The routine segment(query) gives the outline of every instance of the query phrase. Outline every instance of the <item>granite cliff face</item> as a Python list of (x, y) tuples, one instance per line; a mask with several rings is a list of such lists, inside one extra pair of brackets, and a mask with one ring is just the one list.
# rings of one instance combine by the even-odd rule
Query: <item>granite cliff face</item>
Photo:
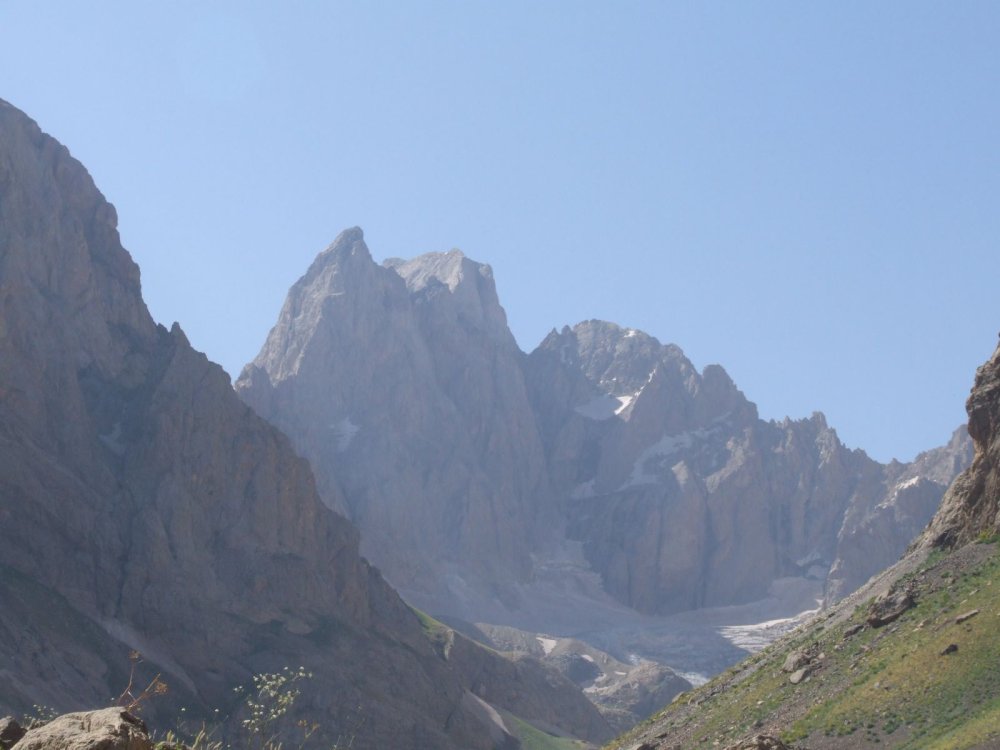
[[(442, 655), (418, 618), (358, 553), (358, 534), (351, 524), (321, 503), (309, 468), (284, 436), (237, 399), (223, 370), (192, 349), (177, 324), (170, 331), (152, 321), (140, 295), (139, 270), (119, 243), (114, 210), (99, 193), (84, 168), (22, 113), (0, 101), (0, 583), (0, 656), (3, 663), (0, 708), (19, 713), (39, 702), (62, 709), (102, 704), (126, 685), (129, 649), (144, 653), (144, 669), (161, 673), (172, 689), (168, 698), (150, 705), (153, 719), (178, 707), (230, 709), (235, 685), (247, 683), (251, 674), (300, 664), (315, 673), (300, 708), (322, 719), (332, 741), (349, 727), (354, 747), (447, 748), (517, 747), (517, 740), (492, 717), (491, 695), (503, 706), (505, 683), (521, 669), (486, 651), (462, 647)], [(561, 704), (568, 718), (562, 729), (600, 740), (608, 728), (577, 691), (535, 679), (536, 707), (518, 706), (524, 720), (549, 720)], [(488, 665), (475, 681), (466, 660)]]
[(933, 513), (947, 483), (964, 464), (967, 450), (959, 437), (947, 448), (925, 454), (912, 464), (884, 466), (843, 445), (820, 413), (799, 421), (764, 422), (720, 366), (709, 366), (699, 374), (676, 346), (665, 345), (638, 331), (595, 320), (550, 334), (528, 359), (527, 370), (532, 402), (538, 412), (556, 491), (565, 500), (570, 536), (581, 541), (591, 565), (601, 573), (607, 589), (625, 603), (646, 613), (671, 612), (762, 599), (778, 579), (802, 576), (824, 582), (832, 566), (828, 598), (839, 598), (894, 561)]
[(247, 366), (235, 386), (244, 400), (291, 435), (301, 453), (311, 461), (329, 505), (344, 510), (362, 531), (363, 551), (378, 563), (392, 582), (422, 605), (445, 598), (459, 608), (467, 588), (504, 596), (508, 585), (525, 581), (531, 574), (530, 554), (537, 548), (550, 496), (542, 451), (521, 370), (522, 355), (508, 330), (489, 267), (470, 261), (457, 251), (376, 265), (358, 228), (343, 232), (292, 288), (276, 324), (254, 362)]

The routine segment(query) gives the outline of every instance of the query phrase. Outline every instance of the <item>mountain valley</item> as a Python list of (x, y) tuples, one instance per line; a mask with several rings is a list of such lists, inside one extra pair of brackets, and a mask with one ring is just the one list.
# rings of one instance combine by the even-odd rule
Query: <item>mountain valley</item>
[[(24, 114), (0, 100), (0, 713), (24, 715), (38, 704), (62, 711), (104, 705), (130, 681), (130, 652), (140, 653), (139, 678), (161, 677), (170, 690), (148, 704), (146, 720), (165, 727), (183, 708), (195, 717), (229, 716), (225, 731), (238, 738), (242, 717), (232, 690), (261, 674), (301, 665), (312, 674), (287, 728), (321, 715), (327, 734), (311, 741), (365, 748), (441, 748), (596, 747), (675, 702), (616, 746), (651, 749), (737, 741), (759, 729), (814, 748), (853, 747), (841, 736), (903, 747), (957, 725), (957, 714), (934, 718), (927, 731), (890, 696), (916, 700), (898, 663), (958, 646), (944, 680), (926, 686), (933, 696), (968, 672), (992, 702), (994, 683), (974, 665), (996, 656), (988, 639), (997, 519), (997, 356), (981, 369), (970, 402), (970, 425), (909, 463), (880, 463), (844, 445), (820, 412), (804, 419), (765, 420), (720, 365), (695, 368), (680, 348), (632, 328), (594, 319), (552, 331), (531, 353), (522, 352), (510, 331), (490, 267), (456, 250), (376, 263), (359, 228), (344, 230), (295, 283), (259, 353), (235, 380), (191, 346), (180, 326), (155, 323), (142, 299), (139, 270), (120, 243), (116, 214), (82, 165)], [(874, 595), (894, 596), (912, 584), (917, 604), (887, 629), (864, 624)], [(973, 711), (979, 737), (992, 736), (993, 708), (962, 693), (947, 706)], [(801, 687), (776, 665), (794, 651), (806, 653)], [(907, 646), (885, 634), (916, 633)]]

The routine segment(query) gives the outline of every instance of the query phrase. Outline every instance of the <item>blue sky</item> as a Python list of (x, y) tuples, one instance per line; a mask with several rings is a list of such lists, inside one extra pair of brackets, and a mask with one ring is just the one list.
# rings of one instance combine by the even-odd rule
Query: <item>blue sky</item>
[(1000, 5), (988, 2), (689, 3), (643, 2), (248, 2), (94, 3), (0, 0), (0, 96), (26, 111), (84, 162), (119, 213), (123, 241), (142, 268), (144, 295), (155, 317), (167, 325), (178, 319), (194, 344), (234, 374), (257, 352), (291, 284), (342, 228), (360, 224), (376, 259), (454, 248), (493, 266), (500, 295), (518, 343), (528, 351), (552, 328), (590, 318), (610, 319), (680, 345), (698, 367), (720, 362), (767, 419), (824, 411), (844, 441), (885, 461), (940, 444), (961, 421), (975, 367), (991, 354), (1000, 326)]

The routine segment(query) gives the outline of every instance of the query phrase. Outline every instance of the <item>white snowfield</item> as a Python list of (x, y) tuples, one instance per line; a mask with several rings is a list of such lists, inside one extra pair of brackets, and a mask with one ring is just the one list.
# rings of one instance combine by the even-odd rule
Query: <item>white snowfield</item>
[(540, 643), (546, 656), (550, 654), (557, 644), (557, 639), (540, 636), (536, 636), (536, 640)]

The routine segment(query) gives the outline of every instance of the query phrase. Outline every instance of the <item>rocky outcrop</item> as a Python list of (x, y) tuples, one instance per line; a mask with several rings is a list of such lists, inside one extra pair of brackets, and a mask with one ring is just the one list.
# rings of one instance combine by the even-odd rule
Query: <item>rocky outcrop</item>
[[(615, 734), (608, 722), (595, 711), (593, 705), (569, 679), (555, 670), (547, 667), (534, 657), (524, 654), (511, 654), (508, 659), (498, 659), (484, 648), (461, 636), (456, 636), (448, 657), (450, 664), (463, 675), (472, 692), (481, 699), (492, 705), (505, 707), (510, 712), (540, 728), (555, 734), (570, 733), (574, 736), (585, 737), (603, 742), (610, 740)], [(552, 700), (553, 685), (559, 686), (562, 699), (557, 702)]]
[(974, 456), (971, 466), (959, 476), (946, 493), (939, 511), (920, 540), (921, 546), (956, 547), (979, 537), (993, 537), (1000, 533), (1000, 346), (988, 361), (978, 368), (972, 390), (966, 405), (969, 417), (968, 430), (974, 445)]
[(0, 597), (0, 661), (4, 665), (0, 707), (19, 714), (35, 703), (63, 707), (101, 704), (127, 684), (129, 650), (142, 651), (137, 681), (160, 672), (170, 691), (149, 704), (147, 716), (156, 723), (184, 704), (190, 712), (234, 711), (234, 686), (247, 683), (253, 674), (303, 664), (314, 676), (295, 706), (306, 715), (321, 717), (328, 742), (351, 728), (353, 748), (497, 747), (479, 713), (467, 706), (468, 682), (438, 654), (414, 613), (358, 553), (358, 534), (351, 524), (321, 503), (308, 464), (295, 454), (288, 439), (237, 399), (223, 370), (192, 349), (177, 323), (169, 330), (152, 321), (140, 295), (139, 271), (119, 242), (114, 210), (99, 193), (84, 168), (22, 113), (0, 101)]
[(15, 746), (19, 750), (152, 750), (153, 745), (144, 721), (120, 708), (109, 708), (100, 710), (62, 715), (43, 725), (29, 730)]
[(292, 288), (277, 322), (256, 359), (247, 366), (235, 386), (246, 402), (289, 433), (316, 470), (327, 503), (346, 512), (362, 531), (363, 549), (386, 573), (419, 606), (461, 614), (467, 590), (503, 598), (508, 587), (531, 577), (530, 554), (537, 548), (550, 500), (541, 444), (527, 397), (518, 350), (498, 301), (490, 267), (473, 262), (457, 251), (376, 265), (358, 228), (344, 231)]
[(633, 662), (625, 663), (581, 640), (526, 632), (511, 627), (480, 624), (468, 627), (470, 634), (481, 642), (500, 651), (530, 656), (552, 667), (581, 688), (615, 730), (623, 732), (650, 716), (672, 700), (675, 696), (691, 687), (690, 683), (665, 666), (646, 659), (635, 658)]

